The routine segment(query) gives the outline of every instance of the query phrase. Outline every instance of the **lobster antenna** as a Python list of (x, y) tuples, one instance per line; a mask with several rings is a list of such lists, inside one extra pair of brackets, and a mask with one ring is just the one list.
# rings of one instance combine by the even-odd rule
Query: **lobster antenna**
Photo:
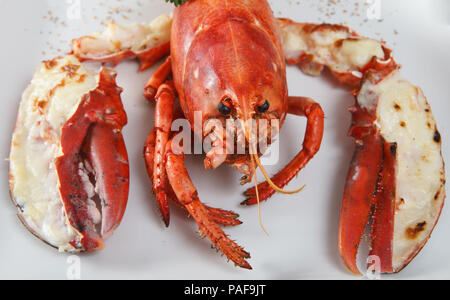
[(262, 222), (261, 213), (260, 199), (259, 196), (258, 183), (255, 165), (255, 162), (254, 155), (250, 155), (251, 157), (252, 173), (253, 171), (254, 177), (256, 194), (258, 209), (258, 215), (260, 226), (267, 236), (269, 236), (269, 234), (265, 228)]
[(257, 164), (264, 176), (270, 186), (276, 191), (283, 194), (287, 194), (289, 195), (296, 194), (302, 191), (306, 186), (307, 185), (304, 185), (300, 188), (297, 190), (291, 191), (287, 191), (280, 188), (273, 182), (261, 163), (259, 159), (258, 155), (253, 155), (254, 159), (255, 159)]

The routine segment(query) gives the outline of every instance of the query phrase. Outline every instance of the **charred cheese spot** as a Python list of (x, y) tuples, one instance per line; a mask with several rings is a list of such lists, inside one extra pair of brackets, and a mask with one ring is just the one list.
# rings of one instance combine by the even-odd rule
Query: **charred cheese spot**
[(433, 138), (436, 143), (440, 143), (441, 141), (441, 136), (439, 132), (437, 131), (436, 130)]
[(66, 84), (66, 83), (65, 79), (62, 79), (61, 82), (56, 85), (51, 89), (50, 90), (47, 95), (47, 98), (52, 98), (54, 95), (57, 89), (64, 87)]
[(68, 64), (61, 68), (62, 71), (67, 73), (67, 77), (68, 75), (71, 79), (72, 78), (76, 75), (77, 70), (80, 68), (80, 65)]
[(439, 190), (436, 194), (434, 198), (436, 200), (438, 200), (440, 196), (441, 192), (441, 190)]
[(396, 203), (396, 211), (398, 211), (402, 209), (406, 202), (405, 201), (403, 198), (400, 198)]
[(427, 157), (427, 156), (424, 155), (421, 157), (422, 161), (423, 161), (427, 163), (431, 162), (430, 161)]
[(32, 103), (33, 103), (33, 111), (37, 111), (41, 113), (42, 113), (47, 105), (47, 101), (39, 98), (35, 98)]
[(419, 234), (425, 230), (427, 223), (425, 222), (421, 222), (423, 223), (418, 223), (415, 227), (411, 227), (406, 230), (406, 235), (408, 239), (415, 240), (419, 235)]
[(401, 110), (401, 106), (399, 104), (395, 103), (394, 106), (394, 107), (397, 111)]
[(390, 150), (393, 156), (396, 156), (397, 152), (397, 144), (393, 144), (392, 146), (391, 144)]
[(48, 60), (43, 62), (44, 65), (47, 70), (51, 70), (52, 69), (58, 64), (57, 59), (51, 59), (53, 60)]
[(87, 76), (86, 74), (80, 74), (79, 79), (76, 81), (79, 83), (83, 83), (85, 80)]
[(119, 41), (114, 41), (113, 44), (116, 50), (117, 48), (117, 50), (121, 49), (122, 45), (123, 44)]

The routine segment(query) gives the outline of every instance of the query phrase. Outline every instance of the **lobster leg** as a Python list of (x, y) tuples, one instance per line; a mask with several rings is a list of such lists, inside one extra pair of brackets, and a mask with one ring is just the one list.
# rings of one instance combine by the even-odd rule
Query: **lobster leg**
[[(239, 215), (233, 212), (211, 207), (205, 205), (206, 210), (207, 209), (210, 216), (214, 221), (220, 225), (225, 226), (235, 226), (243, 224), (239, 219)], [(154, 172), (154, 160), (156, 144), (156, 138), (157, 130), (155, 127), (148, 136), (144, 149), (144, 156), (146, 164), (147, 172), (152, 179)], [(171, 200), (181, 208), (185, 209), (185, 206), (179, 201), (172, 188), (169, 183), (166, 187), (166, 192), (169, 199)]]
[(172, 71), (171, 66), (171, 59), (169, 56), (166, 60), (151, 77), (145, 87), (145, 91), (144, 93), (145, 97), (149, 100), (154, 100), (156, 94), (159, 88), (166, 80), (170, 75)]
[[(168, 182), (164, 164), (164, 155), (167, 142), (169, 138), (173, 116), (173, 109), (175, 97), (175, 93), (170, 85), (165, 84), (160, 86), (156, 98), (157, 103), (156, 106), (155, 132), (150, 133), (149, 139), (156, 139), (154, 151), (154, 156), (149, 158), (146, 154), (147, 171), (152, 169), (148, 166), (153, 163), (153, 172), (149, 173), (153, 183), (153, 191), (156, 196), (163, 219), (167, 227), (170, 225), (170, 209), (168, 201), (167, 190)], [(151, 152), (147, 149), (149, 144), (148, 142), (144, 153), (149, 153)], [(156, 133), (155, 137), (152, 136)]]
[[(324, 128), (324, 113), (319, 104), (309, 98), (299, 97), (290, 97), (288, 103), (289, 104), (288, 113), (300, 116), (304, 116), (308, 118), (306, 132), (303, 144), (303, 148), (297, 156), (280, 172), (271, 179), (278, 187), (282, 188), (290, 182), (305, 166), (320, 149)], [(258, 185), (259, 196), (261, 201), (267, 200), (269, 198), (276, 192), (266, 181)], [(241, 204), (245, 205), (253, 205), (257, 204), (256, 191), (254, 187), (247, 190), (244, 194), (249, 197), (249, 198)]]
[(208, 212), (209, 215), (214, 222), (220, 225), (225, 226), (235, 226), (240, 225), (243, 223), (238, 219), (239, 215), (231, 211), (224, 210), (204, 205), (204, 206)]
[[(170, 130), (170, 126), (174, 117), (183, 116), (182, 111), (173, 111), (174, 97), (175, 97), (173, 89), (169, 84), (164, 84), (159, 86), (158, 93), (156, 97), (157, 104), (156, 109), (156, 127), (149, 133), (144, 149), (144, 156), (148, 175), (152, 179), (153, 185), (153, 190), (157, 198), (160, 209), (166, 226), (170, 225), (170, 215), (169, 198), (184, 209), (185, 207), (178, 199), (168, 181), (165, 166), (164, 155), (167, 143), (171, 135)], [(232, 212), (214, 208), (206, 207), (206, 208), (212, 219), (220, 225), (229, 226), (235, 226), (243, 223), (237, 219), (240, 216)]]
[(197, 191), (190, 178), (184, 163), (184, 154), (178, 155), (172, 152), (170, 141), (167, 146), (166, 159), (166, 168), (168, 177), (171, 185), (179, 201), (196, 221), (202, 234), (210, 239), (213, 245), (238, 266), (247, 269), (252, 269), (246, 260), (250, 258), (250, 254), (245, 251), (241, 247), (231, 240), (228, 237), (213, 219), (210, 214), (206, 206), (199, 199)]

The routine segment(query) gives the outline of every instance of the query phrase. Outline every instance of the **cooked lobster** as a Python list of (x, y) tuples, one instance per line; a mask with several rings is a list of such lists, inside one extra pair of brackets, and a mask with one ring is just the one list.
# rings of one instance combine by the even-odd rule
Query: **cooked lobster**
[[(445, 198), (445, 182), (444, 165), (441, 153), (441, 139), (429, 106), (421, 90), (402, 78), (399, 73), (400, 68), (383, 42), (362, 37), (346, 27), (338, 25), (296, 23), (286, 19), (275, 20), (267, 1), (223, 1), (191, 0), (175, 8), (172, 25), (167, 16), (158, 18), (150, 26), (133, 24), (126, 27), (111, 23), (108, 32), (74, 40), (73, 51), (81, 59), (117, 62), (130, 49), (140, 49), (131, 55), (141, 57), (141, 67), (149, 66), (143, 55), (152, 51), (159, 58), (161, 47), (171, 43), (170, 57), (152, 77), (146, 87), (145, 94), (152, 100), (156, 93), (156, 128), (149, 138), (145, 154), (149, 172), (165, 221), (169, 222), (168, 197), (184, 205), (213, 243), (238, 265), (248, 267), (244, 260), (248, 255), (226, 238), (216, 224), (230, 225), (222, 221), (228, 214), (222, 214), (219, 220), (200, 202), (180, 156), (171, 154), (169, 125), (174, 116), (184, 115), (193, 126), (194, 111), (201, 111), (203, 124), (210, 118), (263, 119), (273, 115), (280, 119), (282, 124), (287, 113), (309, 117), (303, 149), (292, 162), (270, 180), (246, 191), (247, 200), (243, 204), (251, 205), (267, 199), (291, 180), (319, 150), (323, 127), (323, 112), (318, 104), (307, 98), (291, 97), (287, 95), (284, 60), (291, 64), (297, 64), (304, 73), (315, 76), (320, 74), (326, 66), (341, 83), (354, 87), (356, 103), (350, 110), (354, 117), (349, 134), (356, 139), (356, 151), (350, 169), (343, 198), (339, 234), (339, 248), (345, 264), (353, 273), (360, 274), (356, 262), (358, 248), (368, 222), (372, 220), (370, 233), (372, 253), (380, 258), (380, 271), (387, 273), (398, 272), (407, 265), (427, 241), (439, 217)], [(252, 158), (258, 164), (257, 156), (249, 155), (242, 157), (219, 155), (207, 153), (206, 168), (214, 168), (225, 162), (246, 173), (245, 180), (253, 176)], [(182, 114), (169, 112), (176, 95), (180, 100)], [(134, 37), (139, 31), (147, 39), (123, 40), (116, 32), (131, 32), (121, 36)], [(171, 73), (175, 84), (164, 84)], [(150, 37), (155, 35), (166, 38), (156, 39)], [(264, 113), (259, 111), (264, 103)]]
[[(170, 224), (169, 199), (186, 210), (198, 224), (203, 235), (209, 238), (214, 246), (240, 267), (249, 269), (249, 254), (227, 236), (219, 226), (241, 225), (237, 214), (203, 205), (184, 163), (185, 147), (175, 143), (178, 133), (171, 130), (173, 121), (182, 117), (188, 121), (192, 131), (201, 139), (211, 139), (211, 148), (206, 152), (205, 167), (212, 170), (226, 162), (244, 174), (241, 184), (250, 183), (259, 166), (267, 181), (245, 191), (247, 206), (269, 199), (275, 192), (296, 193), (284, 191), (283, 187), (293, 179), (319, 150), (323, 134), (324, 114), (319, 104), (309, 98), (288, 96), (285, 63), (298, 65), (304, 73), (317, 77), (326, 67), (343, 84), (353, 87), (357, 102), (350, 109), (353, 119), (349, 134), (356, 139), (356, 149), (346, 182), (339, 229), (339, 248), (345, 264), (353, 273), (360, 274), (356, 261), (359, 245), (368, 223), (372, 254), (379, 257), (381, 272), (392, 273), (401, 271), (421, 249), (429, 238), (439, 218), (445, 199), (445, 183), (444, 164), (441, 154), (441, 138), (429, 105), (421, 90), (402, 78), (399, 71), (400, 67), (393, 58), (390, 49), (382, 42), (362, 37), (346, 27), (338, 25), (297, 23), (286, 19), (275, 19), (266, 0), (190, 0), (175, 9), (173, 16), (161, 16), (149, 24), (119, 25), (111, 22), (106, 31), (73, 40), (73, 54), (82, 61), (90, 60), (115, 64), (127, 58), (139, 58), (142, 71), (162, 58), (170, 55), (149, 80), (145, 88), (146, 98), (156, 102), (154, 130), (149, 134), (144, 151), (146, 165), (165, 224)], [(308, 121), (302, 150), (285, 168), (270, 179), (259, 160), (265, 149), (258, 148), (251, 133), (254, 129), (250, 124), (279, 120), (279, 128), (262, 128), (270, 144), (282, 126), (288, 113), (307, 117)], [(242, 125), (231, 130), (242, 133), (235, 139), (224, 138), (227, 120)], [(239, 142), (244, 144), (245, 154), (227, 153)]]

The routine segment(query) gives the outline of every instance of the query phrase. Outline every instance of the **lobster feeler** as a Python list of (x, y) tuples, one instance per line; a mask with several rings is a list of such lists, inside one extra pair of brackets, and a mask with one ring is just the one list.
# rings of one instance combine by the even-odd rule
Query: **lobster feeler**
[(258, 210), (258, 217), (260, 225), (260, 226), (265, 233), (269, 236), (269, 234), (267, 230), (265, 228), (262, 222), (261, 213), (261, 209), (259, 196), (258, 183), (255, 165), (255, 160), (253, 155), (251, 155), (251, 160), (252, 172), (254, 177), (256, 193), (257, 202)]
[[(296, 190), (291, 191), (287, 191), (277, 186), (272, 180), (268, 174), (264, 167), (260, 161), (259, 156), (255, 153), (257, 153), (256, 141), (254, 140), (254, 136), (251, 138), (252, 140), (251, 144), (249, 141), (252, 153), (250, 153), (252, 164), (256, 161), (256, 163), (260, 169), (268, 184), (276, 191), (282, 194), (290, 195), (297, 194), (303, 190), (306, 186), (307, 185), (304, 185), (298, 189)], [(258, 186), (255, 186), (256, 191), (256, 195), (259, 196), (258, 193)], [(257, 199), (258, 201), (258, 206), (259, 204), (259, 199)]]
[[(297, 190), (293, 191), (286, 191), (282, 189), (275, 185), (261, 163), (257, 154), (250, 153), (252, 172), (254, 177), (255, 185), (255, 190), (257, 202), (258, 210), (258, 215), (260, 226), (267, 235), (269, 234), (262, 223), (261, 212), (260, 199), (259, 194), (258, 183), (255, 165), (255, 161), (258, 166), (263, 174), (268, 183), (274, 190), (283, 194), (296, 194), (300, 192), (304, 189), (306, 185), (303, 186)], [(253, 141), (249, 143), (253, 153), (257, 153), (254, 139), (251, 140)]]

